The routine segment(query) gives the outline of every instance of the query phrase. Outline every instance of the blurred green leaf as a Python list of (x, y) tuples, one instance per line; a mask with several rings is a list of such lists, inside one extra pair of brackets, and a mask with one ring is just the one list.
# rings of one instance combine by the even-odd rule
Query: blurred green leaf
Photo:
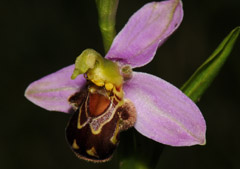
[(221, 43), (208, 59), (202, 64), (190, 78), (183, 86), (181, 89), (183, 92), (195, 102), (196, 102), (200, 99), (202, 95), (212, 82), (218, 73), (228, 57), (238, 37), (240, 31), (240, 27), (238, 26), (228, 34), (228, 35)]
[(96, 0), (96, 3), (98, 11), (98, 19), (100, 30), (102, 35), (105, 52), (107, 53), (109, 49), (116, 34), (115, 27), (116, 14), (119, 0)]

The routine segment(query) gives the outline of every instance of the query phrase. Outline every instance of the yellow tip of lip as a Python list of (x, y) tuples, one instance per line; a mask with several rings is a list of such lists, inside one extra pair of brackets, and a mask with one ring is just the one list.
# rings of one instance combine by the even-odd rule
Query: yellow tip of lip
[(89, 156), (97, 157), (98, 159), (98, 156), (95, 148), (94, 147), (90, 148), (92, 149), (86, 150), (87, 154), (91, 155)]
[(72, 145), (73, 150), (74, 149), (79, 149), (79, 146), (78, 146), (75, 138)]

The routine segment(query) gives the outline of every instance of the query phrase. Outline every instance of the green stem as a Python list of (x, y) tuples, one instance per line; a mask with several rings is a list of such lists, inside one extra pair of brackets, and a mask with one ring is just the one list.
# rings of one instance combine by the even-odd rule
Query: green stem
[(126, 132), (121, 133), (121, 143), (118, 149), (118, 152), (119, 166), (120, 169), (154, 169), (156, 166), (159, 160), (159, 158), (161, 154), (164, 147), (165, 146), (161, 144), (149, 139), (148, 138), (143, 136), (139, 133), (134, 130), (136, 129), (130, 129)]
[(107, 53), (109, 49), (116, 34), (115, 27), (115, 23), (116, 13), (118, 5), (118, 1), (120, 0), (96, 0), (96, 4), (98, 9), (99, 21), (99, 26), (102, 34), (104, 47), (106, 53)]

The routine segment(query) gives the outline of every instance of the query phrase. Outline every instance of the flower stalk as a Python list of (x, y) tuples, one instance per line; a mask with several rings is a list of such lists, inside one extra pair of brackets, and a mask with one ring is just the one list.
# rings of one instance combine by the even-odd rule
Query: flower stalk
[(152, 169), (156, 168), (157, 164), (158, 164), (159, 158), (163, 150), (164, 146), (164, 145), (153, 141), (148, 139), (132, 129), (127, 132), (122, 133), (121, 138), (121, 143), (118, 150), (119, 168), (120, 169)]
[(102, 35), (105, 52), (107, 53), (109, 49), (116, 34), (115, 26), (116, 14), (119, 0), (96, 0), (96, 3), (98, 11), (98, 19), (100, 30)]

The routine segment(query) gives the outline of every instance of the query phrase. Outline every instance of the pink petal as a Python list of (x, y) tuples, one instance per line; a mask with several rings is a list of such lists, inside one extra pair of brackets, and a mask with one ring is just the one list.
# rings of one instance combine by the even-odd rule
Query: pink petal
[(193, 102), (184, 94), (178, 89), (169, 83), (157, 77), (147, 74), (143, 73), (139, 73), (133, 72), (133, 78), (127, 82), (124, 86), (125, 97), (131, 100), (135, 104), (137, 111), (137, 120), (135, 126), (136, 130), (145, 136), (158, 142), (169, 145), (176, 146), (188, 146), (198, 144), (205, 144), (205, 138), (206, 126), (205, 121), (200, 111), (194, 102)]
[(128, 64), (133, 67), (140, 67), (146, 64), (152, 60), (155, 54), (158, 47), (174, 32), (181, 22), (183, 17), (183, 13), (182, 4), (180, 0), (168, 0), (170, 1), (155, 2), (149, 3), (144, 6), (133, 15), (125, 26), (121, 31), (115, 38), (111, 47), (106, 57), (111, 60), (122, 62), (124, 64)]
[(83, 76), (79, 76), (74, 80), (70, 79), (73, 72), (75, 65), (71, 65), (69, 66), (64, 68), (56, 72), (46, 76), (34, 82), (29, 85), (25, 92), (25, 97), (32, 102), (37, 105), (45, 109), (52, 111), (58, 111), (67, 113), (70, 112), (71, 108), (70, 104), (68, 102), (68, 97), (75, 93), (76, 92), (80, 91), (81, 87), (83, 87), (86, 81)]

